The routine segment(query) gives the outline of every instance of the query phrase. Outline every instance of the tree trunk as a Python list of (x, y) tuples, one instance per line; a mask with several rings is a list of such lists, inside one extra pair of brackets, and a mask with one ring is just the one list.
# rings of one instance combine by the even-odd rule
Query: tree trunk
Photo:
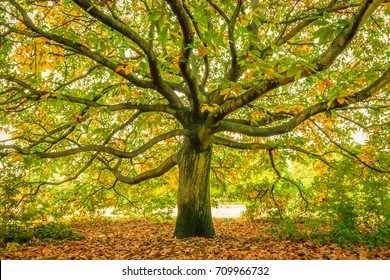
[(209, 180), (212, 151), (211, 147), (203, 151), (199, 151), (199, 147), (190, 140), (186, 138), (179, 159), (179, 178), (178, 201), (178, 213), (176, 223), (176, 227), (174, 235), (178, 238), (196, 237), (214, 237), (215, 235), (211, 212), (210, 197), (210, 189)]

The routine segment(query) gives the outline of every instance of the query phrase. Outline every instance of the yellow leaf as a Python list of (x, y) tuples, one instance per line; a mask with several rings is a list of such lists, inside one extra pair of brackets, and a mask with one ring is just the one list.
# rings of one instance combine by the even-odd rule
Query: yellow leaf
[(333, 99), (329, 100), (329, 102), (327, 104), (327, 109), (328, 111), (333, 104), (334, 100), (334, 99)]
[(214, 53), (217, 53), (218, 51), (218, 47), (215, 45), (213, 45), (212, 48)]
[(121, 91), (126, 91), (128, 88), (129, 87), (125, 84), (121, 84), (120, 87)]
[(41, 44), (42, 45), (46, 43), (47, 41), (47, 39), (43, 37), (38, 37), (40, 38), (37, 38), (35, 42), (38, 44)]
[(132, 71), (133, 67), (133, 66), (129, 64), (129, 65), (126, 66), (124, 70), (124, 73), (127, 75)]
[(227, 89), (222, 89), (220, 93), (220, 95), (221, 95), (225, 96), (223, 98), (225, 101), (228, 97), (231, 91), (231, 89), (229, 88), (225, 88)]
[(203, 112), (207, 110), (209, 110), (211, 112), (219, 107), (219, 105), (218, 104), (214, 104), (211, 106), (210, 106), (206, 104), (204, 104), (201, 108), (201, 112)]
[(229, 88), (224, 88), (226, 89), (222, 89), (220, 93), (220, 95), (223, 95), (224, 96), (230, 93), (231, 89)]
[(206, 104), (201, 107), (201, 111), (202, 113), (207, 110), (209, 106)]
[(247, 75), (248, 80), (251, 81), (253, 80), (253, 74), (259, 70), (255, 69), (252, 69)]
[(118, 72), (122, 70), (123, 69), (123, 65), (118, 66), (115, 70), (115, 72)]
[(21, 155), (16, 153), (12, 153), (8, 156), (10, 156), (11, 162), (15, 163), (18, 162), (22, 162), (23, 160), (23, 155)]
[(182, 37), (179, 33), (175, 32), (170, 32), (171, 35), (176, 38), (180, 40), (183, 40), (183, 35)]
[(73, 118), (70, 122), (70, 124), (76, 123), (80, 118), (81, 117), (77, 116)]

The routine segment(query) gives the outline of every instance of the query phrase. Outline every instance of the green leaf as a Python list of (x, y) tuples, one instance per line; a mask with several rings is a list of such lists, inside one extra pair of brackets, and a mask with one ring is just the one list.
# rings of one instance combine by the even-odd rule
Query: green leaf
[(156, 12), (152, 12), (149, 17), (149, 20), (152, 21), (158, 21), (162, 16), (162, 15), (161, 11), (154, 11)]
[(33, 163), (33, 161), (31, 157), (26, 156), (25, 158), (24, 156), (24, 164), (28, 167), (32, 165)]
[(315, 21), (312, 23), (312, 25), (317, 26), (325, 26), (330, 24), (331, 23), (325, 20), (320, 19)]
[(337, 25), (338, 23), (339, 27), (343, 27), (348, 25), (350, 24), (350, 20), (346, 19), (339, 19), (337, 22)]
[(291, 77), (296, 75), (298, 69), (296, 65), (297, 64), (292, 64), (294, 65), (290, 65), (292, 66), (288, 69), (287, 74), (288, 77)]
[(333, 30), (330, 26), (326, 26), (326, 27), (321, 28), (313, 33), (313, 37), (318, 39), (318, 43), (319, 45), (323, 45), (327, 42), (333, 31)]
[(298, 69), (295, 75), (295, 79), (294, 77), (295, 81), (297, 81), (301, 79), (302, 69)]
[(329, 19), (331, 19), (331, 13), (330, 13), (326, 11), (323, 13), (324, 18)]

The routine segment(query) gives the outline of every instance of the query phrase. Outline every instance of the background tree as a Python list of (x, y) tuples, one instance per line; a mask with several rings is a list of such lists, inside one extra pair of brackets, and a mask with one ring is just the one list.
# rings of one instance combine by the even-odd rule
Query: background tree
[[(369, 170), (381, 175), (381, 181), (388, 180), (389, 169), (389, 46), (390, 22), (388, 1), (369, 0), (323, 1), (244, 1), (114, 0), (110, 1), (66, 0), (41, 1), (1, 0), (0, 16), (1, 62), (0, 129), (11, 137), (1, 142), (0, 155), (3, 172), (3, 193), (12, 198), (8, 202), (18, 205), (44, 188), (56, 188), (72, 181), (93, 187), (90, 195), (109, 190), (122, 195), (117, 189), (134, 188), (143, 181), (162, 176), (178, 165), (178, 212), (175, 234), (178, 238), (197, 236), (215, 236), (210, 209), (210, 174), (213, 155), (224, 163), (223, 149), (257, 150), (256, 156), (264, 160), (257, 170), (269, 168), (274, 175), (258, 193), (260, 197), (268, 193), (278, 206), (275, 190), (278, 183), (285, 182), (297, 190), (305, 205), (309, 203), (300, 183), (287, 176), (287, 160), (293, 157), (306, 158), (306, 163), (318, 162), (319, 168), (340, 169), (337, 163), (344, 159), (356, 165), (356, 170)], [(364, 145), (355, 142), (353, 136), (362, 130), (367, 140)], [(357, 174), (348, 169), (343, 173), (351, 182)], [(325, 180), (319, 171), (318, 182)]]

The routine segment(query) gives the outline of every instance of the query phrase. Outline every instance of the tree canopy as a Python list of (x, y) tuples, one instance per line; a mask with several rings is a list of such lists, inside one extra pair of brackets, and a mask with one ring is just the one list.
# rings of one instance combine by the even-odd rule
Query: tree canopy
[[(7, 135), (0, 143), (0, 181), (4, 213), (16, 207), (28, 207), (28, 201), (38, 199), (42, 210), (48, 205), (55, 206), (57, 213), (66, 213), (64, 209), (90, 199), (93, 210), (120, 202), (131, 207), (135, 203), (131, 195), (165, 197), (168, 188), (154, 194), (141, 184), (146, 180), (162, 177), (154, 186), (179, 184), (178, 198), (179, 212), (176, 236), (214, 236), (210, 210), (210, 180), (223, 183), (228, 177), (236, 181), (252, 180), (246, 185), (249, 197), (268, 200), (281, 214), (292, 193), (296, 193), (302, 209), (319, 203), (342, 186), (365, 193), (365, 202), (374, 200), (382, 206), (389, 204), (390, 94), (389, 41), (390, 27), (389, 0), (293, 0), (289, 1), (269, 0), (206, 0), (202, 1), (182, 0), (94, 0), (0, 0), (0, 131)], [(313, 176), (307, 184), (297, 173), (303, 170)], [(50, 195), (61, 194), (61, 203), (53, 204)], [(356, 198), (341, 191), (344, 201)], [(260, 176), (248, 175), (250, 169)], [(384, 216), (377, 213), (378, 220)]]

